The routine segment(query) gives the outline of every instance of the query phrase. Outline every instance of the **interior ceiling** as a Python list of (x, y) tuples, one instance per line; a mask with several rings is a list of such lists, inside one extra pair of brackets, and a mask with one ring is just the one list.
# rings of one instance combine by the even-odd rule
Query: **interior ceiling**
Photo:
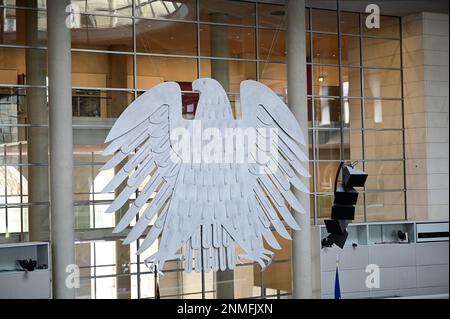
[[(424, 12), (449, 13), (449, 0), (386, 0), (382, 1), (378, 0), (377, 1), (371, 0), (340, 0), (340, 4), (341, 10), (360, 12), (364, 12), (367, 5), (372, 4), (377, 4), (380, 8), (381, 14), (389, 15), (402, 16), (420, 12)], [(336, 9), (336, 0), (306, 0), (307, 7), (330, 9)]]

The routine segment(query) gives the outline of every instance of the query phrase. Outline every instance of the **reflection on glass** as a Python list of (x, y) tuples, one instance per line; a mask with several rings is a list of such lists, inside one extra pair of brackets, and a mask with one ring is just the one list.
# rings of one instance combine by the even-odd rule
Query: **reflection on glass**
[(348, 12), (341, 12), (340, 15), (340, 31), (341, 33), (350, 34), (359, 34), (360, 32), (359, 14), (358, 13)]
[(313, 74), (314, 94), (316, 96), (340, 96), (339, 81), (339, 68), (333, 66), (313, 65)]
[(259, 32), (259, 58), (263, 60), (278, 61), (285, 62), (286, 56), (286, 35), (285, 31), (275, 30), (271, 30), (261, 29)]
[(136, 79), (137, 81), (136, 88), (145, 90), (150, 88), (157, 84), (168, 81), (183, 82), (193, 82), (197, 77), (197, 63), (195, 59), (183, 58), (157, 57), (145, 56), (137, 56), (137, 72)]
[(73, 48), (92, 49), (114, 51), (132, 51), (133, 47), (132, 24), (132, 19), (112, 17), (88, 15), (82, 15), (78, 26), (71, 28), (71, 39)]
[(154, 1), (142, 0), (135, 0), (135, 8), (136, 16), (148, 18), (164, 19), (183, 20), (196, 20), (196, 0), (158, 0)]
[(361, 81), (360, 68), (350, 67), (342, 67), (342, 95), (345, 97), (357, 97), (361, 96)]
[(364, 124), (366, 128), (387, 128), (385, 129), (394, 128), (402, 128), (402, 105), (401, 100), (366, 100), (364, 106), (365, 110), (364, 114), (365, 118), (364, 120)]
[(113, 15), (118, 15), (131, 16), (132, 12), (132, 2), (128, 0), (99, 0), (95, 1), (75, 0), (71, 0), (72, 6), (76, 7), (77, 11), (83, 13), (87, 12), (92, 13), (99, 13)]
[(171, 22), (140, 19), (136, 19), (136, 43), (138, 52), (158, 53), (165, 54), (196, 55), (197, 53), (197, 32), (196, 25), (191, 23), (181, 23)]
[(204, 56), (221, 57), (244, 58), (252, 59), (256, 58), (255, 37), (255, 29), (212, 25), (200, 25), (200, 39), (201, 55)]
[[(216, 65), (217, 61), (209, 59), (202, 59), (200, 63), (201, 63), (201, 77), (211, 77), (217, 79), (218, 76), (222, 77), (227, 76), (229, 80), (223, 79), (219, 79), (219, 81), (226, 90), (228, 85), (228, 92), (238, 93), (240, 90), (240, 83), (245, 80), (256, 80), (256, 63), (252, 62), (234, 61), (223, 61), (223, 65)], [(222, 69), (224, 68), (228, 69), (227, 74), (219, 74), (215, 77), (216, 71), (214, 70)]]
[(133, 76), (132, 56), (124, 54), (108, 54), (81, 52), (72, 52), (72, 87), (79, 87), (112, 88), (133, 88)]
[(312, 18), (312, 30), (315, 31), (328, 32), (332, 32), (337, 33), (337, 13), (336, 11), (328, 10), (313, 9), (311, 10)]
[(364, 69), (364, 96), (372, 98), (401, 98), (401, 74), (400, 70), (367, 69)]
[(377, 67), (396, 68), (400, 68), (400, 40), (377, 39), (371, 38), (363, 38), (363, 63), (365, 67)]
[(338, 64), (338, 39), (337, 35), (319, 34), (313, 34), (313, 54), (315, 63), (324, 64)]
[(134, 96), (132, 92), (117, 91), (95, 90), (78, 89), (72, 91), (72, 113), (74, 117), (87, 117), (110, 118), (117, 118), (132, 101)]
[(342, 50), (342, 64), (345, 65), (360, 65), (360, 39), (359, 37), (349, 36), (342, 36), (341, 40)]
[(273, 90), (278, 94), (285, 96), (287, 96), (287, 64), (269, 63), (260, 63), (259, 68), (260, 73), (259, 77), (259, 81), (263, 83), (269, 87)]
[(362, 131), (358, 130), (349, 130), (345, 129), (343, 132), (344, 148), (344, 160), (359, 160), (363, 159), (362, 150)]
[(316, 160), (340, 160), (340, 146), (341, 134), (339, 129), (332, 130), (314, 130), (316, 145), (315, 144), (316, 151)]
[(366, 162), (365, 169), (368, 175), (368, 178), (366, 184), (366, 189), (371, 190), (398, 190), (403, 189), (404, 185), (403, 170), (403, 161), (402, 160), (398, 161), (384, 161), (378, 162), (370, 161)]
[(244, 25), (255, 25), (255, 4), (250, 2), (219, 0), (200, 0), (200, 21), (216, 23), (222, 23)]
[(403, 136), (402, 131), (391, 131), (387, 130), (385, 131), (366, 131), (364, 135), (365, 149), (365, 159), (399, 159), (403, 158)]
[(369, 221), (401, 220), (405, 219), (405, 212), (404, 191), (400, 192), (366, 192), (366, 202), (367, 220)]
[(359, 99), (348, 98), (344, 98), (344, 110), (343, 108), (344, 116), (344, 127), (347, 128), (357, 129), (362, 128), (361, 107), (361, 100)]
[[(47, 16), (45, 11), (26, 10), (5, 8), (0, 8), (0, 44), (26, 45), (37, 46), (46, 46), (47, 38)], [(29, 31), (27, 35), (27, 29), (33, 30), (33, 32)]]
[(340, 106), (340, 100), (337, 98), (316, 98), (314, 101), (314, 111), (315, 117), (314, 126), (318, 127), (339, 128), (339, 120), (340, 114), (339, 110)]
[[(281, 5), (276, 5), (260, 3), (258, 5), (258, 20), (259, 26), (272, 28), (279, 29), (285, 29), (287, 20), (286, 21), (285, 7)], [(305, 16), (308, 17), (308, 9)], [(310, 21), (307, 18), (306, 21)]]

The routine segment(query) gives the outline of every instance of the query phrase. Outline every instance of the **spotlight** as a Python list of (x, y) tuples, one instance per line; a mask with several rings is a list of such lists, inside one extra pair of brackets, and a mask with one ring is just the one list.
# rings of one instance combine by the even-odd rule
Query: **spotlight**
[[(355, 214), (355, 208), (358, 198), (358, 191), (353, 187), (363, 187), (368, 175), (364, 172), (354, 167), (354, 164), (345, 164), (341, 162), (337, 171), (335, 179), (334, 200), (331, 211), (331, 219), (325, 221), (327, 231), (330, 235), (326, 239), (343, 249), (349, 233), (346, 231), (349, 221), (354, 220)], [(341, 172), (343, 183), (338, 185), (338, 179)], [(352, 246), (356, 247), (354, 243)]]
[(325, 80), (324, 76), (320, 75), (318, 78), (318, 82), (322, 83), (323, 81), (324, 83), (324, 78)]

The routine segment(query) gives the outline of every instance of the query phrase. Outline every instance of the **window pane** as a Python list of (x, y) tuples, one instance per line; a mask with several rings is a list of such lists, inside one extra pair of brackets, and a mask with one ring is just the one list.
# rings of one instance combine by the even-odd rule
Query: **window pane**
[(346, 12), (341, 12), (340, 15), (340, 29), (341, 33), (352, 34), (359, 34), (360, 32), (359, 14), (358, 13)]
[[(0, 27), (0, 44), (16, 44), (34, 46), (46, 46), (47, 40), (47, 28), (46, 24), (47, 20), (46, 12), (44, 11), (13, 9), (7, 9), (1, 9), (0, 23), (3, 27)], [(31, 28), (36, 32), (26, 32), (27, 28)]]
[(287, 94), (287, 65), (278, 63), (260, 63), (259, 68), (260, 72), (259, 79), (260, 82), (268, 86), (278, 94), (285, 95)]
[(255, 7), (254, 3), (247, 2), (220, 0), (200, 0), (200, 20), (203, 21), (215, 23), (222, 23), (246, 25), (255, 25)]
[(3, 5), (8, 6), (15, 6), (28, 7), (32, 8), (45, 9), (46, 7), (46, 0), (39, 0), (35, 1), (38, 3), (33, 3), (32, 1), (20, 0), (3, 0)]
[(252, 62), (232, 61), (221, 60), (201, 59), (201, 77), (206, 77), (213, 78), (219, 81), (225, 89), (227, 91), (237, 93), (240, 91), (240, 83), (245, 80), (256, 80), (256, 63)]
[(163, 19), (186, 20), (196, 20), (196, 0), (159, 0), (155, 1), (141, 0), (135, 0), (135, 8), (136, 16), (140, 17), (151, 18)]
[(338, 37), (334, 35), (322, 34), (317, 34), (313, 33), (313, 49), (314, 63), (323, 64), (338, 64)]
[(400, 100), (365, 100), (364, 105), (365, 112), (364, 113), (365, 118), (364, 120), (364, 124), (366, 128), (402, 128), (402, 104)]
[(158, 53), (165, 54), (196, 55), (197, 53), (197, 28), (195, 24), (189, 23), (180, 23), (140, 19), (136, 19), (136, 44), (138, 52)]
[(47, 50), (43, 49), (31, 49), (29, 48), (25, 49), (0, 47), (0, 84), (9, 84), (13, 86), (18, 85), (26, 85), (45, 86), (46, 84), (47, 68)]
[(403, 136), (402, 131), (388, 131), (365, 131), (364, 135), (365, 147), (365, 159), (403, 159)]
[(74, 48), (93, 49), (115, 51), (132, 51), (133, 46), (132, 33), (132, 19), (102, 16), (86, 15), (82, 15), (79, 26), (71, 28), (72, 47)]
[(314, 31), (329, 32), (333, 32), (337, 33), (337, 13), (336, 11), (326, 10), (312, 9), (311, 14), (312, 12), (312, 30)]
[(345, 97), (357, 97), (361, 96), (361, 77), (360, 79), (361, 72), (360, 68), (347, 67), (343, 67), (342, 70), (342, 95)]
[(181, 82), (193, 82), (197, 77), (197, 64), (195, 59), (181, 58), (158, 57), (144, 56), (137, 56), (137, 89), (148, 89), (159, 83), (170, 81)]
[(201, 25), (200, 30), (200, 40), (201, 56), (224, 57), (241, 58), (252, 59), (256, 58), (255, 37), (255, 29), (212, 25)]
[[(131, 92), (121, 91), (95, 90), (77, 89), (72, 91), (72, 111), (74, 117), (108, 118), (117, 118), (134, 99), (134, 94)], [(107, 124), (99, 121), (89, 121), (85, 119), (84, 124), (94, 125)], [(82, 124), (83, 120), (79, 119), (75, 119), (78, 123), (73, 124)]]
[(336, 67), (317, 65), (313, 65), (313, 79), (312, 83), (314, 84), (314, 96), (340, 96), (339, 83), (339, 69), (340, 68)]
[(369, 161), (365, 163), (365, 170), (368, 175), (368, 178), (365, 185), (367, 190), (398, 190), (404, 188), (404, 178), (403, 161), (385, 161), (377, 162)]
[[(316, 166), (316, 191), (322, 193), (332, 193), (334, 190), (334, 182), (337, 170), (339, 166), (339, 162), (318, 162)], [(331, 212), (331, 205), (328, 214), (329, 217)]]
[(404, 192), (366, 192), (367, 217), (368, 221), (378, 221), (397, 220), (401, 220), (405, 219), (405, 213)]
[(358, 130), (343, 130), (344, 150), (344, 160), (363, 160), (362, 149), (362, 131)]
[(118, 0), (96, 1), (74, 0), (71, 0), (71, 4), (75, 6), (79, 9), (79, 12), (99, 13), (113, 15), (122, 15), (131, 16), (132, 12), (132, 2), (128, 0)]
[(341, 42), (342, 48), (342, 64), (345, 65), (360, 65), (360, 39), (359, 37), (347, 36), (342, 36)]
[(396, 68), (400, 68), (400, 41), (398, 40), (377, 39), (369, 38), (363, 38), (363, 63), (365, 67), (377, 67)]
[(343, 101), (343, 115), (344, 127), (354, 129), (358, 129), (362, 128), (361, 107), (361, 100), (359, 99), (349, 99), (345, 98)]
[(366, 97), (379, 98), (401, 98), (401, 74), (400, 70), (365, 69), (364, 72), (364, 94)]
[[(368, 17), (367, 15), (363, 15), (362, 18), (363, 34), (366, 35), (383, 37), (396, 38), (400, 38), (400, 17), (380, 16), (380, 28), (373, 28), (369, 29), (366, 22)], [(369, 15), (369, 22), (372, 21)], [(373, 25), (370, 22), (369, 25)]]
[(285, 6), (259, 3), (258, 6), (258, 18), (259, 26), (265, 27), (276, 28), (286, 28), (286, 23)]
[(314, 112), (315, 116), (314, 121), (314, 127), (339, 128), (340, 108), (340, 98), (315, 98), (314, 101)]
[(340, 130), (337, 129), (333, 130), (316, 130), (315, 135), (317, 160), (340, 160), (340, 139), (341, 135)]
[(286, 58), (286, 36), (285, 31), (273, 30), (269, 30), (261, 29), (259, 32), (259, 49), (260, 59), (265, 60), (278, 61), (285, 62)]
[(72, 86), (77, 87), (115, 88), (133, 88), (133, 59), (131, 55), (121, 54), (108, 54), (81, 52), (72, 52)]

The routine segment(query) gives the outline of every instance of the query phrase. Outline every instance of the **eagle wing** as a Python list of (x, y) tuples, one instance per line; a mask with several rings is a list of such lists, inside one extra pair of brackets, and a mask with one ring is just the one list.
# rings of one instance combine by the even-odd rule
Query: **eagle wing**
[[(272, 234), (271, 229), (277, 231), (282, 237), (290, 240), (291, 238), (284, 225), (282, 219), (291, 229), (300, 230), (299, 226), (293, 217), (289, 208), (303, 214), (307, 212), (297, 199), (293, 192), (293, 188), (305, 193), (309, 193), (309, 188), (299, 176), (310, 177), (307, 167), (308, 163), (308, 157), (300, 146), (307, 144), (297, 121), (289, 109), (279, 96), (266, 86), (258, 82), (249, 80), (241, 83), (241, 100), (243, 125), (247, 127), (253, 127), (259, 131), (256, 146), (256, 154), (249, 154), (255, 160), (247, 166), (253, 179), (252, 184), (253, 189), (250, 200), (254, 203), (255, 210), (259, 218), (260, 233), (270, 246), (276, 249), (280, 248), (278, 243)], [(262, 132), (268, 129), (275, 134), (266, 134), (261, 136), (259, 132), (262, 128)], [(259, 161), (261, 157), (269, 161)]]
[[(181, 90), (178, 84), (174, 82), (167, 82), (158, 85), (147, 91), (130, 104), (117, 120), (104, 142), (109, 144), (101, 154), (105, 156), (113, 155), (100, 170), (115, 168), (115, 177), (104, 187), (103, 192), (111, 192), (117, 189), (121, 191), (106, 211), (106, 213), (112, 213), (123, 207), (140, 186), (142, 190), (137, 196), (116, 226), (113, 232), (117, 233), (123, 231), (135, 218), (138, 213), (146, 206), (141, 216), (124, 240), (124, 244), (128, 244), (138, 239), (143, 234), (153, 217), (158, 214), (157, 221), (150, 231), (152, 235), (157, 237), (162, 229), (161, 225), (164, 221), (164, 217), (171, 200), (171, 195), (174, 189), (181, 164), (179, 159), (173, 151), (170, 140), (170, 132), (171, 128), (182, 126), (181, 101)], [(155, 196), (147, 206), (148, 201), (155, 192), (157, 192)]]

